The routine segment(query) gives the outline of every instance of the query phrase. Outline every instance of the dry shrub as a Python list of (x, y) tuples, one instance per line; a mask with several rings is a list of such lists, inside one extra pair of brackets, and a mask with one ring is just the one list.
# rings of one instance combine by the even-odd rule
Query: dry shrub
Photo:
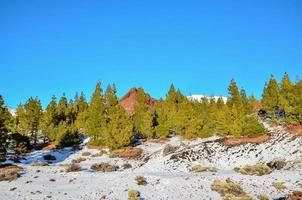
[(103, 162), (99, 164), (94, 164), (91, 166), (91, 170), (92, 169), (96, 171), (107, 172), (111, 172), (116, 171), (118, 170), (118, 166), (112, 165), (111, 165), (108, 163)]
[(165, 145), (165, 146), (163, 150), (163, 156), (166, 156), (173, 153), (179, 149), (179, 147), (178, 146), (174, 146), (170, 144), (169, 144)]
[(145, 178), (141, 176), (137, 176), (135, 179), (138, 185), (147, 185), (148, 184)]
[(226, 194), (223, 199), (226, 200), (253, 200), (253, 198), (251, 196), (247, 195), (240, 196), (236, 196), (232, 194)]
[(275, 182), (271, 184), (273, 185), (272, 186), (278, 190), (282, 190), (286, 189), (286, 185), (285, 187), (284, 182)]
[(139, 200), (140, 198), (140, 193), (136, 190), (129, 190), (128, 193), (128, 199), (131, 200)]
[(109, 157), (113, 158), (116, 157), (126, 158), (130, 159), (139, 158), (141, 155), (143, 150), (140, 148), (124, 148), (126, 149), (115, 150), (110, 153)]
[(34, 162), (30, 165), (33, 166), (39, 166), (37, 167), (44, 166), (49, 166), (49, 163), (45, 162)]
[(0, 172), (0, 181), (11, 181), (17, 179), (19, 176), (17, 172), (13, 171), (4, 171)]
[(89, 152), (84, 152), (83, 151), (82, 156), (90, 156), (92, 154)]
[(302, 198), (302, 191), (294, 191), (290, 194), (289, 199), (290, 200), (301, 200)]
[(80, 157), (76, 159), (74, 159), (70, 162), (75, 163), (80, 163), (87, 160), (85, 159), (87, 158)]
[(218, 192), (222, 197), (226, 197), (228, 200), (233, 199), (234, 199), (238, 200), (235, 198), (242, 197), (246, 198), (246, 193), (245, 193), (240, 185), (233, 182), (228, 178), (224, 183), (224, 181), (216, 180), (212, 183), (211, 188), (212, 190)]
[(81, 169), (81, 168), (78, 164), (74, 163), (72, 163), (66, 167), (66, 172), (74, 172), (82, 170)]
[(200, 165), (196, 165), (192, 167), (191, 170), (192, 172), (196, 172), (196, 173), (200, 172), (204, 172), (207, 171), (207, 168), (204, 167)]
[(209, 171), (207, 172), (217, 172), (217, 168), (215, 167), (204, 167), (201, 165), (196, 165), (192, 167), (190, 171), (197, 173)]
[(260, 194), (258, 197), (259, 200), (269, 200), (269, 196), (265, 194)]
[(50, 161), (56, 160), (56, 157), (50, 154), (47, 154), (43, 156), (44, 161), (45, 160)]
[(242, 168), (235, 168), (234, 170), (239, 173), (246, 175), (253, 175), (260, 176), (264, 175), (269, 174), (272, 172), (271, 168), (269, 167), (265, 164), (257, 164), (255, 165), (248, 165)]
[(123, 166), (124, 169), (127, 169), (132, 168), (132, 165), (129, 163), (124, 163)]

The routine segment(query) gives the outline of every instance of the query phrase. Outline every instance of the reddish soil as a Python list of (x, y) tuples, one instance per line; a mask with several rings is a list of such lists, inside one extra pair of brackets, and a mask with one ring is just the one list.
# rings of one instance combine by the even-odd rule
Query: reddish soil
[(25, 170), (21, 167), (15, 165), (12, 165), (8, 166), (0, 167), (0, 171), (1, 173), (6, 172), (13, 172), (20, 173), (24, 171)]
[(222, 143), (227, 146), (236, 146), (248, 143), (254, 143), (258, 144), (263, 143), (269, 140), (270, 138), (270, 136), (266, 135), (263, 135), (259, 136), (251, 137), (245, 136), (237, 138), (233, 137), (229, 137), (222, 139)]
[(291, 195), (289, 196), (289, 200), (301, 200), (302, 198), (302, 191), (293, 191)]
[[(119, 102), (122, 105), (129, 115), (133, 115), (134, 113), (134, 108), (137, 101), (137, 94), (139, 90), (144, 90), (141, 88), (133, 88), (121, 98)], [(146, 93), (146, 94), (148, 98), (148, 103), (147, 103), (149, 108), (151, 109), (156, 101), (155, 99), (150, 96), (150, 95)]]
[(126, 149), (120, 153), (119, 152), (119, 157), (124, 158), (136, 158), (140, 157), (142, 153), (142, 149), (138, 148), (128, 148)]
[(286, 128), (288, 131), (296, 134), (299, 136), (302, 136), (302, 125), (288, 125)]
[(52, 151), (56, 149), (56, 146), (53, 144), (51, 144), (47, 146), (42, 149), (42, 151)]

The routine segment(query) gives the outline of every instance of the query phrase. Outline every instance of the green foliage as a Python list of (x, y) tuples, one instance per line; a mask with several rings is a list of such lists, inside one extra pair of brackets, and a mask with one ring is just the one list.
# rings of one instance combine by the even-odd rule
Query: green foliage
[(268, 84), (264, 89), (262, 101), (262, 106), (274, 119), (278, 120), (280, 116), (276, 116), (276, 111), (281, 110), (285, 111), (285, 115), (284, 122), (291, 124), (302, 124), (302, 82), (298, 80), (295, 84), (291, 81), (287, 73), (285, 73), (279, 86), (276, 80), (272, 76)]
[(10, 141), (9, 145), (10, 149), (12, 149), (18, 154), (22, 154), (30, 152), (31, 148), (30, 139), (28, 136), (22, 135), (19, 133), (14, 133), (9, 135), (8, 140)]
[(116, 92), (115, 88), (109, 85), (105, 93), (105, 111), (104, 109), (105, 115), (105, 119), (101, 129), (101, 137), (106, 145), (111, 149), (117, 149), (126, 146), (130, 145), (132, 142), (133, 126), (129, 117), (124, 108), (119, 104), (118, 105), (118, 100), (116, 96)]
[(274, 77), (272, 75), (268, 83), (265, 87), (263, 92), (262, 101), (261, 100), (263, 108), (269, 111), (275, 111), (279, 109), (280, 105), (280, 94), (279, 87), (277, 81)]
[(66, 123), (61, 123), (55, 128), (56, 134), (56, 145), (60, 147), (68, 147), (80, 144), (81, 142), (81, 140), (78, 131), (73, 125), (71, 126), (66, 125)]
[(104, 119), (104, 112), (105, 104), (104, 97), (102, 93), (101, 83), (97, 83), (95, 90), (91, 98), (90, 104), (87, 113), (86, 127), (85, 128), (86, 132), (91, 138), (91, 142), (97, 141), (97, 143), (101, 143), (103, 139), (101, 136), (102, 129), (102, 125), (104, 124), (105, 117)]
[(38, 139), (38, 132), (40, 129), (40, 124), (43, 112), (42, 113), (42, 108), (41, 103), (39, 99), (30, 97), (24, 105), (20, 104), (18, 107), (16, 111), (17, 128), (17, 132), (30, 137), (33, 141), (35, 145), (36, 144)]
[(0, 162), (4, 161), (5, 160), (6, 148), (6, 139), (7, 141), (8, 134), (10, 130), (9, 125), (12, 118), (12, 117), (8, 109), (4, 104), (4, 101), (1, 95), (0, 96)]
[(264, 125), (258, 121), (257, 117), (253, 116), (245, 116), (245, 117), (241, 134), (243, 136), (253, 136), (262, 135), (266, 133), (266, 131)]

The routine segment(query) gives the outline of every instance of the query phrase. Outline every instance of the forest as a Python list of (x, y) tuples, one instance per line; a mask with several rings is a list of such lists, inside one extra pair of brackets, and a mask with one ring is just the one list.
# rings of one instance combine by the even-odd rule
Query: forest
[(267, 133), (258, 116), (259, 109), (274, 122), (289, 124), (302, 124), (302, 81), (297, 79), (294, 83), (285, 72), (280, 84), (272, 75), (264, 87), (262, 97), (259, 101), (252, 95), (248, 96), (243, 88), (239, 89), (234, 79), (229, 83), (227, 103), (221, 97), (217, 100), (205, 97), (198, 101), (190, 100), (178, 89), (172, 84), (164, 99), (156, 100), (154, 106), (148, 106), (148, 95), (142, 90), (138, 90), (134, 114), (129, 115), (120, 104), (115, 85), (108, 85), (104, 92), (100, 82), (97, 83), (89, 102), (83, 93), (68, 100), (64, 94), (58, 100), (54, 95), (46, 108), (42, 109), (41, 101), (37, 98), (30, 97), (24, 104), (19, 104), (13, 116), (5, 104), (3, 97), (0, 95), (0, 161), (4, 161), (7, 150), (12, 149), (21, 154), (29, 152), (33, 148), (37, 148), (41, 144), (55, 144), (58, 148), (72, 146), (81, 143), (81, 136), (90, 136), (90, 145), (96, 145), (105, 146), (111, 149), (117, 149), (132, 145), (136, 138), (152, 139), (169, 137), (171, 135), (179, 135), (186, 139), (210, 137), (214, 135), (239, 137), (244, 136), (255, 136)]

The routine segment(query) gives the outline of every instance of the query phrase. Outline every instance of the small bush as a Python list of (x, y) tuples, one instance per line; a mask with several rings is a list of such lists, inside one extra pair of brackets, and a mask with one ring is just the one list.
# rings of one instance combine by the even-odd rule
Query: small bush
[(172, 144), (168, 144), (164, 147), (163, 152), (163, 156), (166, 156), (173, 153), (179, 149), (179, 147), (175, 146), (170, 145)]
[(236, 197), (240, 197), (246, 195), (246, 193), (245, 193), (240, 185), (233, 182), (229, 179), (228, 179), (224, 182), (225, 181), (216, 180), (212, 183), (211, 188), (212, 190), (217, 192), (222, 196), (224, 197), (225, 196), (228, 194), (228, 195), (232, 195)]
[(67, 166), (66, 171), (67, 172), (74, 172), (82, 170), (81, 169), (81, 168), (78, 164), (72, 163), (71, 164)]
[(282, 190), (286, 189), (286, 187), (283, 182), (275, 182), (271, 185), (278, 190)]
[(215, 167), (204, 167), (201, 165), (196, 165), (192, 167), (190, 171), (197, 173), (209, 171), (207, 172), (217, 172), (217, 168)]
[(85, 159), (87, 158), (80, 157), (76, 159), (74, 159), (70, 162), (75, 163), (80, 163), (87, 160)]
[(46, 162), (34, 162), (30, 165), (33, 166), (47, 166), (50, 164)]
[(90, 156), (92, 154), (89, 152), (84, 152), (83, 151), (82, 156)]
[(8, 139), (9, 143), (9, 147), (14, 150), (17, 154), (22, 154), (30, 152), (32, 147), (30, 143), (30, 138), (26, 136), (22, 135), (19, 133), (14, 133), (10, 135)]
[(191, 170), (193, 172), (200, 173), (198, 172), (203, 172), (207, 171), (207, 168), (204, 167), (200, 165), (196, 165), (192, 167)]
[(269, 197), (265, 194), (260, 194), (258, 197), (259, 200), (269, 200)]
[(107, 172), (111, 172), (116, 171), (118, 170), (118, 166), (112, 165), (108, 164), (110, 163), (105, 163), (103, 162), (99, 164), (94, 164), (91, 166), (91, 170), (92, 169), (96, 171)]
[(128, 163), (124, 163), (126, 164), (123, 164), (123, 168), (126, 169), (132, 168), (132, 165)]
[(1, 171), (0, 174), (0, 181), (11, 181), (17, 179), (19, 176), (17, 172), (15, 171)]
[(77, 128), (73, 126), (68, 126), (64, 123), (61, 123), (56, 129), (56, 135), (55, 142), (57, 146), (62, 147), (69, 147), (80, 144), (82, 142)]
[(302, 198), (302, 191), (294, 191), (290, 194), (289, 199), (292, 200), (301, 200)]
[(260, 176), (264, 175), (269, 174), (272, 172), (271, 168), (269, 167), (265, 164), (257, 164), (255, 165), (249, 165), (242, 168), (235, 168), (234, 170), (239, 173), (246, 175), (253, 175)]
[(145, 178), (141, 176), (137, 176), (135, 179), (138, 185), (147, 185), (148, 184)]
[(241, 134), (243, 136), (254, 136), (266, 134), (266, 131), (264, 125), (261, 123), (259, 121), (256, 116), (246, 116), (244, 122), (244, 123)]
[(56, 160), (56, 157), (50, 154), (46, 154), (48, 155), (45, 155), (44, 154), (43, 159), (48, 161), (52, 161)]
[(248, 195), (238, 196), (238, 197), (232, 194), (226, 194), (223, 199), (226, 200), (253, 200), (253, 198), (252, 197)]
[(141, 155), (143, 150), (139, 148), (124, 148), (126, 149), (121, 149), (112, 151), (109, 156), (110, 157), (112, 158), (117, 157), (126, 158), (130, 159), (139, 158)]
[(140, 193), (136, 190), (129, 190), (128, 193), (128, 199), (131, 200), (140, 200)]

